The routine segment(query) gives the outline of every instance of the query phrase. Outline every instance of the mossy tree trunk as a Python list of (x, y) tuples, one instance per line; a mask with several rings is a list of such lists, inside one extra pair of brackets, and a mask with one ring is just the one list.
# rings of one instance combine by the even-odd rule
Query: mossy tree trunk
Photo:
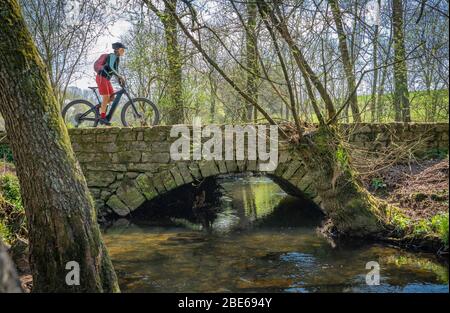
[(403, 0), (393, 0), (392, 7), (392, 20), (394, 44), (394, 62), (393, 66), (394, 70), (394, 93), (395, 121), (411, 122), (409, 96), (407, 76), (406, 54), (405, 49), (403, 23)]
[[(379, 20), (375, 21), (373, 39), (372, 38), (373, 57), (372, 55), (373, 61), (373, 74), (372, 89), (370, 103), (371, 117), (371, 121), (373, 124), (376, 120), (378, 122), (380, 121), (376, 118), (380, 115), (377, 111), (377, 104), (378, 100), (377, 89), (379, 71), (378, 66), (378, 50), (379, 24)], [(378, 10), (381, 6), (381, 0), (377, 0), (377, 4)]]
[(386, 225), (383, 218), (387, 206), (385, 202), (370, 195), (368, 191), (364, 188), (352, 169), (350, 157), (343, 145), (337, 129), (333, 126), (321, 125), (317, 131), (304, 136), (298, 150), (299, 155), (306, 167), (314, 187), (322, 201), (321, 205), (332, 222), (334, 230), (336, 235), (352, 236), (356, 237), (363, 236), (375, 236), (384, 232)]
[[(112, 292), (119, 291), (117, 279), (106, 249), (102, 241), (94, 207), (85, 179), (72, 150), (67, 130), (61, 117), (59, 107), (51, 88), (48, 74), (26, 27), (17, 0), (5, 0), (0, 3), (0, 102), (0, 111), (4, 118), (9, 143), (13, 151), (29, 228), (30, 258), (34, 292)], [(80, 285), (66, 285), (66, 264), (71, 261), (78, 262), (80, 269)]]
[[(252, 99), (256, 102), (258, 101), (258, 75), (259, 71), (257, 51), (257, 34), (256, 30), (257, 22), (257, 7), (255, 2), (249, 1), (246, 2), (247, 14), (247, 23), (245, 31), (246, 35), (246, 61), (248, 70), (246, 80), (247, 78), (247, 92)], [(243, 120), (248, 122), (253, 120), (255, 123), (257, 120), (257, 110), (255, 110), (252, 104), (247, 102), (246, 111), (244, 113)]]
[[(182, 62), (177, 32), (177, 24), (175, 19), (169, 10), (166, 8), (164, 14), (160, 15), (164, 28), (166, 44), (166, 54), (168, 65), (167, 85), (168, 91), (168, 95), (170, 99), (170, 105), (168, 119), (168, 124), (178, 124), (184, 122), (183, 90), (182, 77)], [(170, 0), (171, 4), (176, 7), (177, 3), (177, 0)]]

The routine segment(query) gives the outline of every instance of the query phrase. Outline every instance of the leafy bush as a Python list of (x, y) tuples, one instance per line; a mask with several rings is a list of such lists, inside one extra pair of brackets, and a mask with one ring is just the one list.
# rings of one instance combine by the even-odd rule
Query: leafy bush
[(449, 215), (450, 214), (446, 213), (444, 214), (439, 214), (435, 216), (431, 219), (431, 225), (432, 229), (438, 233), (446, 248), (447, 247), (449, 246)]
[(10, 242), (12, 238), (10, 230), (5, 223), (1, 220), (0, 221), (0, 238), (4, 241), (8, 243), (10, 243)]
[(393, 210), (390, 212), (391, 218), (391, 222), (395, 227), (397, 229), (404, 232), (405, 231), (408, 229), (411, 223), (411, 220), (406, 216), (402, 213), (397, 210)]
[(17, 207), (22, 208), (22, 202), (20, 192), (20, 187), (18, 179), (15, 175), (10, 173), (6, 173), (6, 174), (0, 176), (0, 193), (3, 195), (4, 199), (12, 204)]
[(12, 245), (17, 238), (27, 238), (26, 218), (21, 198), (19, 182), (15, 175), (8, 173), (0, 176), (0, 235), (4, 241)]
[(430, 226), (430, 222), (431, 221), (423, 219), (425, 220), (419, 220), (415, 225), (414, 223), (413, 231), (413, 235), (417, 237), (419, 237), (419, 236), (428, 234), (433, 231), (432, 230)]

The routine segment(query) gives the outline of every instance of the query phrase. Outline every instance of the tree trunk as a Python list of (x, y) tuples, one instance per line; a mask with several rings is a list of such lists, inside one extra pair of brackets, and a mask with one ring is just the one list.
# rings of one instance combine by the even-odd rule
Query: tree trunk
[[(391, 40), (390, 38), (388, 45), (388, 47), (385, 60), (384, 61), (381, 73), (381, 79), (378, 88), (376, 103), (377, 119), (378, 122), (383, 122), (382, 116), (383, 117), (384, 117), (388, 114), (385, 114), (385, 103), (384, 99), (385, 85), (388, 73), (388, 69), (389, 57), (392, 44)], [(392, 36), (389, 37), (392, 38)]]
[(334, 126), (321, 125), (317, 131), (304, 136), (298, 151), (300, 158), (304, 163), (313, 186), (321, 200), (321, 205), (332, 222), (334, 234), (354, 237), (375, 236), (383, 233), (386, 224), (383, 220), (382, 216), (387, 207), (386, 203), (371, 196), (358, 179), (352, 170), (350, 156), (342, 144), (342, 138), (339, 137), (338, 132)]
[[(62, 119), (59, 107), (51, 88), (48, 74), (29, 33), (25, 25), (17, 0), (5, 0), (0, 3), (1, 20), (0, 29), (0, 102), (0, 112), (4, 116), (8, 140), (13, 152), (28, 224), (30, 251), (30, 264), (33, 277), (33, 292), (114, 292), (119, 291), (116, 275), (106, 249), (102, 241), (94, 207), (85, 179), (73, 152), (67, 130)], [(67, 285), (66, 276), (73, 268), (66, 269), (67, 263), (73, 260), (79, 264), (79, 285)]]
[(356, 81), (354, 71), (354, 66), (351, 58), (349, 52), (347, 44), (347, 38), (343, 26), (342, 22), (342, 18), (339, 6), (337, 0), (329, 0), (334, 21), (335, 21), (336, 29), (338, 35), (339, 47), (346, 77), (347, 81), (348, 88), (348, 92), (350, 99), (349, 103), (352, 110), (353, 118), (353, 122), (361, 122), (361, 120), (358, 106), (356, 86)]
[[(377, 94), (378, 72), (378, 41), (379, 25), (375, 23), (374, 30), (374, 35), (372, 43), (373, 49), (373, 70), (374, 68), (373, 75), (372, 89), (371, 102), (371, 123), (375, 122), (377, 115), (376, 109), (377, 109)], [(380, 0), (378, 0), (378, 8), (380, 8)]]
[(17, 275), (15, 267), (5, 248), (0, 237), (0, 293), (22, 293)]
[(214, 123), (215, 121), (216, 106), (216, 102), (217, 94), (216, 96), (217, 90), (217, 83), (214, 77), (213, 76), (213, 72), (210, 72), (208, 76), (209, 80), (210, 88), (210, 123)]
[(392, 15), (393, 27), (394, 49), (394, 93), (395, 119), (398, 121), (411, 122), (410, 111), (409, 94), (408, 90), (407, 73), (406, 59), (403, 24), (403, 5), (402, 0), (393, 0)]
[[(170, 100), (170, 105), (168, 117), (168, 124), (179, 124), (184, 122), (184, 108), (182, 95), (183, 91), (182, 78), (182, 62), (177, 33), (177, 24), (176, 20), (168, 7), (166, 7), (164, 14), (160, 17), (164, 26), (166, 45), (166, 53), (168, 64), (168, 93)], [(170, 4), (175, 8), (177, 4), (177, 0), (169, 0)]]
[[(251, 1), (246, 2), (247, 12), (246, 39), (246, 61), (249, 72), (247, 72), (247, 92), (250, 97), (256, 102), (258, 101), (258, 94), (257, 77), (259, 72), (257, 50), (257, 43), (256, 24), (257, 10), (256, 3)], [(251, 103), (247, 103), (247, 107), (246, 114), (244, 121), (252, 121), (252, 116), (256, 123), (257, 115), (257, 111), (254, 111), (253, 105)]]

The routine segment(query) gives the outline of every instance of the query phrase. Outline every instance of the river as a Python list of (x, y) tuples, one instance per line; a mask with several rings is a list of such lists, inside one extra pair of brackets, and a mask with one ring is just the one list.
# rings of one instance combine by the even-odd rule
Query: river
[[(213, 217), (199, 222), (185, 218), (172, 217), (158, 225), (158, 221), (149, 222), (141, 219), (121, 220), (104, 231), (104, 239), (109, 251), (119, 279), (120, 286), (123, 292), (449, 292), (449, 276), (448, 265), (438, 261), (433, 254), (410, 252), (381, 244), (354, 242), (336, 246), (317, 232), (324, 218), (319, 210), (306, 201), (286, 195), (278, 186), (267, 177), (224, 177), (218, 179), (221, 191)], [(366, 276), (373, 268), (366, 269), (366, 264), (372, 261), (378, 262), (380, 270), (379, 285), (367, 285)]]

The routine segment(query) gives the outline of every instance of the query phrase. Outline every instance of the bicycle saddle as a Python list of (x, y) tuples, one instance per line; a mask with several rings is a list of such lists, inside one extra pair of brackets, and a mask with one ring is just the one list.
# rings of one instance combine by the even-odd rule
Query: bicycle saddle
[(88, 87), (89, 89), (94, 90), (98, 89), (98, 87), (96, 86), (94, 87)]

